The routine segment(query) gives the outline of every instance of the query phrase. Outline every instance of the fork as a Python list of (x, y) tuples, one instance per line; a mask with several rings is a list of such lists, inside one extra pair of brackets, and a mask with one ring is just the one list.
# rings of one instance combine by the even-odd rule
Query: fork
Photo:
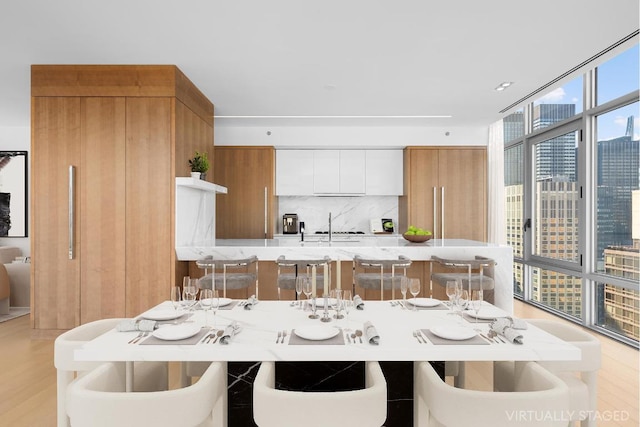
[(132, 342), (132, 344), (135, 344), (141, 341), (141, 340), (149, 335), (149, 332), (142, 332), (141, 331), (140, 336), (136, 337)]
[(138, 339), (142, 338), (142, 336), (144, 332), (142, 331), (140, 331), (137, 336), (128, 341), (128, 344), (132, 344), (136, 342)]
[(425, 343), (423, 340), (423, 339), (419, 333), (419, 331), (418, 330), (414, 330), (413, 333), (413, 335), (417, 340), (420, 344)]
[(279, 330), (277, 336), (276, 340), (276, 344), (278, 344), (282, 336), (282, 332), (280, 331)]
[(282, 334), (281, 344), (284, 344), (284, 341), (287, 334), (287, 332), (288, 331), (284, 330), (283, 329)]

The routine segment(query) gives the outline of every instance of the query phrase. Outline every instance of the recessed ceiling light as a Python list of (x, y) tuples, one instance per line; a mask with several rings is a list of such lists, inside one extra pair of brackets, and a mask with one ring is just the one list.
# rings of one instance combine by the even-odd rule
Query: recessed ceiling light
[(494, 89), (497, 91), (501, 91), (507, 88), (513, 84), (513, 82), (502, 82)]

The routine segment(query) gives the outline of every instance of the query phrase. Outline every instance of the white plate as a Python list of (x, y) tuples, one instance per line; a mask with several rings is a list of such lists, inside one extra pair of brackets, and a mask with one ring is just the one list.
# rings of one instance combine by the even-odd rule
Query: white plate
[[(225, 298), (221, 297), (219, 299), (219, 303), (218, 307), (223, 307), (229, 305), (233, 300), (229, 298)], [(203, 307), (201, 303), (200, 305), (202, 307)]]
[(488, 308), (482, 307), (479, 311), (477, 316), (475, 310), (468, 310), (464, 312), (471, 317), (475, 317), (482, 320), (492, 320), (501, 317), (507, 316), (507, 313), (501, 310), (492, 308)]
[(409, 303), (418, 307), (434, 307), (441, 304), (441, 301), (437, 299), (429, 298), (410, 298), (408, 301)]
[(178, 325), (168, 325), (158, 328), (151, 334), (155, 337), (162, 340), (179, 340), (188, 338), (193, 336), (197, 334), (201, 329), (199, 325), (193, 324), (182, 324)]
[(157, 310), (152, 310), (142, 314), (141, 317), (147, 319), (159, 321), (175, 319), (184, 315), (184, 312), (180, 310), (177, 311), (173, 309), (155, 309)]
[(221, 297), (219, 299), (219, 307), (223, 307), (229, 305), (233, 300), (229, 298), (225, 298)]
[(477, 332), (472, 329), (460, 326), (440, 326), (429, 329), (435, 335), (442, 338), (452, 340), (466, 340), (475, 337)]
[(317, 341), (320, 340), (326, 340), (332, 338), (337, 335), (341, 331), (337, 328), (328, 326), (317, 325), (313, 326), (301, 327), (295, 329), (295, 334), (300, 337), (304, 339)]

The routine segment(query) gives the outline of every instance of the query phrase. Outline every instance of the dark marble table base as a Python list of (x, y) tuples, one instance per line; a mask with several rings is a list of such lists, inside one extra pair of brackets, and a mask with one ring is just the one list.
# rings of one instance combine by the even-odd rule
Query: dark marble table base
[[(276, 387), (285, 390), (314, 391), (340, 391), (364, 388), (364, 362), (276, 362)], [(413, 362), (380, 362), (387, 384), (388, 393), (387, 420), (384, 427), (404, 427), (413, 425)], [(252, 385), (260, 364), (259, 362), (228, 362), (228, 389), (229, 393), (228, 410), (228, 427), (241, 427), (256, 426), (253, 420), (252, 407)], [(443, 376), (444, 362), (431, 362), (438, 372)]]

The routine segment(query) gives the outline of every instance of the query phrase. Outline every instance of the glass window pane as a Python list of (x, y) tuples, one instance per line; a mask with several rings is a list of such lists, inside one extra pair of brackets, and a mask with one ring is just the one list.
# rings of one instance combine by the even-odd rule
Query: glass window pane
[(577, 144), (578, 130), (542, 142), (535, 145), (535, 174), (534, 255), (560, 260), (577, 262), (579, 258), (578, 247), (578, 228), (579, 186), (577, 182)]
[(597, 317), (596, 324), (627, 337), (637, 341), (640, 339), (640, 295), (638, 290), (627, 289), (609, 284), (605, 283), (597, 283), (597, 300), (603, 303), (597, 307)]
[(640, 208), (639, 171), (640, 167), (639, 134), (640, 130), (637, 125), (640, 106), (638, 102), (597, 117), (596, 192), (597, 203), (596, 222), (596, 268), (598, 272), (631, 279), (634, 274), (629, 268), (626, 253), (636, 251), (636, 256), (640, 246)]
[(521, 296), (519, 297), (524, 297), (524, 264), (517, 262), (513, 262), (513, 287), (514, 295)]
[(518, 295), (523, 296), (523, 289), (522, 264), (516, 261), (524, 259), (524, 243), (523, 220), (524, 215), (523, 211), (524, 207), (523, 182), (524, 177), (523, 168), (524, 159), (523, 156), (523, 144), (509, 147), (504, 153), (504, 169), (506, 236), (506, 243), (513, 248), (514, 261), (513, 265), (514, 273), (514, 292)]
[(607, 102), (626, 94), (639, 89), (639, 46), (636, 45), (606, 62), (596, 68), (597, 96), (597, 105), (601, 105)]
[(533, 130), (545, 128), (555, 123), (562, 121), (582, 112), (583, 98), (583, 90), (582, 77), (579, 77), (561, 87), (555, 89), (541, 98), (534, 101), (533, 118)]
[(505, 143), (512, 141), (519, 138), (523, 137), (524, 133), (524, 110), (522, 109), (507, 116), (503, 119), (503, 139)]
[(582, 318), (582, 310), (581, 303), (582, 297), (581, 280), (579, 277), (568, 275), (554, 271), (537, 268), (532, 268), (532, 292), (531, 299), (556, 310), (563, 312), (578, 319)]

